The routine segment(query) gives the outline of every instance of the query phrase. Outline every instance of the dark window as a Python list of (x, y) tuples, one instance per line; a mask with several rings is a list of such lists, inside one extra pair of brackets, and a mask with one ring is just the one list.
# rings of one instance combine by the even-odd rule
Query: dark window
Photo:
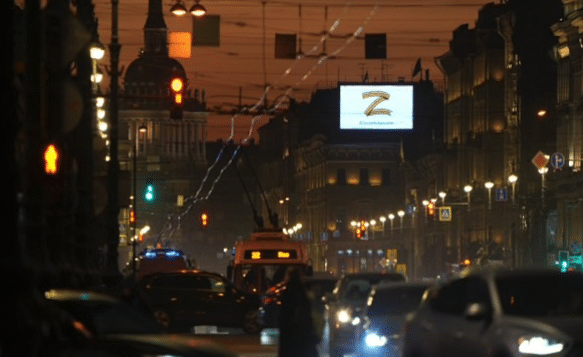
[(444, 286), (438, 290), (435, 296), (431, 298), (430, 303), (431, 308), (440, 312), (453, 315), (462, 315), (466, 306), (465, 301), (465, 296), (467, 288), (467, 281), (463, 279), (454, 281)]
[(557, 272), (556, 274), (538, 275), (528, 275), (501, 277), (496, 280), (496, 284), (500, 300), (504, 313), (511, 315), (524, 316), (552, 316), (583, 315), (583, 278), (579, 275), (561, 274)]
[(424, 286), (417, 286), (413, 287), (404, 287), (385, 289), (379, 288), (381, 289), (376, 290), (372, 303), (368, 309), (367, 315), (372, 317), (384, 315), (396, 315), (405, 314), (414, 310), (418, 307), (425, 291), (428, 288)]
[(364, 186), (368, 186), (369, 184), (369, 174), (368, 169), (364, 168), (361, 168), (360, 171), (360, 185)]
[(386, 168), (387, 169), (382, 169), (382, 184), (383, 186), (387, 186), (391, 184), (391, 180), (390, 169)]
[(337, 170), (337, 184), (340, 185), (346, 185), (346, 171), (344, 168), (340, 168), (338, 169)]

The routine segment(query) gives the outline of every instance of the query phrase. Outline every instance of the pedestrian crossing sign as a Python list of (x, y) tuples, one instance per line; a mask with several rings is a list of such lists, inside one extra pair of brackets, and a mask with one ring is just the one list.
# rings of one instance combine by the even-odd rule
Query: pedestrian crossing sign
[(443, 207), (439, 207), (439, 221), (450, 221), (452, 220), (452, 216), (451, 207), (449, 206), (441, 206)]

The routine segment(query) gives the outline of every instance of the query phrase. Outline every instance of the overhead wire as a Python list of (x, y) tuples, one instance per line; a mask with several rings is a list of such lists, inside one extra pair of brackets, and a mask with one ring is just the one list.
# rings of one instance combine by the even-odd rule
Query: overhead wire
[[(255, 123), (259, 118), (268, 113), (262, 113), (252, 118), (247, 137), (243, 138), (233, 153), (228, 162), (222, 167), (205, 196), (199, 196), (211, 172), (220, 160), (227, 146), (233, 142), (235, 126), (234, 125), (234, 119), (238, 114), (231, 116), (231, 132), (229, 137), (225, 142), (212, 165), (208, 168), (195, 195), (185, 199), (184, 202), (188, 204), (186, 209), (182, 212), (177, 214), (178, 218), (178, 225), (173, 229), (171, 229), (172, 225), (171, 220), (168, 220), (167, 224), (161, 231), (160, 237), (169, 232), (170, 238), (180, 225), (180, 219), (199, 201), (208, 199), (225, 171), (233, 162), (242, 146), (248, 143), (253, 133)], [(316, 64), (298, 81), (286, 91), (272, 109), (277, 110), (284, 103), (285, 99), (291, 92), (293, 87), (298, 87), (304, 81), (308, 79), (316, 68), (324, 63), (329, 56), (325, 56), (318, 60)], [(334, 56), (339, 53), (362, 32), (371, 19), (376, 13), (379, 7), (377, 3), (370, 12), (361, 26), (359, 26), (345, 42), (346, 43), (333, 52)], [(347, 3), (341, 17), (340, 16), (322, 36), (320, 43), (338, 28), (341, 18), (347, 13), (350, 3)], [(264, 103), (267, 93), (271, 90), (271, 86), (266, 86), (260, 99), (248, 110), (251, 112), (257, 110), (262, 103)], [(285, 71), (278, 81), (278, 83), (290, 74), (298, 61), (302, 61), (305, 57), (295, 57), (291, 66)], [(309, 52), (313, 52), (317, 51), (319, 47), (315, 46)]]

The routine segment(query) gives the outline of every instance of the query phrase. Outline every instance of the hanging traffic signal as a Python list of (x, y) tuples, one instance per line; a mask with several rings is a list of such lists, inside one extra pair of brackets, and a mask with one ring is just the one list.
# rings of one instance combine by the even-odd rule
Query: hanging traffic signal
[(150, 202), (154, 200), (155, 194), (154, 189), (154, 185), (150, 183), (146, 187), (145, 193), (144, 194), (144, 198), (148, 201)]
[(200, 217), (201, 221), (201, 224), (202, 228), (206, 228), (208, 225), (208, 214), (206, 213), (202, 213)]
[(61, 157), (60, 152), (56, 145), (50, 144), (45, 147), (43, 154), (44, 162), (44, 172), (48, 175), (56, 175), (59, 173)]
[(356, 231), (356, 237), (360, 239), (362, 238), (362, 235), (363, 231), (359, 228), (357, 228)]
[(435, 214), (435, 204), (433, 202), (429, 202), (427, 206), (427, 212), (428, 216), (433, 217)]
[(170, 84), (170, 87), (172, 94), (173, 99), (172, 106), (170, 113), (170, 119), (181, 120), (183, 117), (183, 101), (184, 79), (177, 77), (173, 78)]
[(136, 223), (136, 219), (135, 212), (136, 211), (132, 210), (130, 212), (130, 218), (129, 220), (131, 224), (132, 224)]

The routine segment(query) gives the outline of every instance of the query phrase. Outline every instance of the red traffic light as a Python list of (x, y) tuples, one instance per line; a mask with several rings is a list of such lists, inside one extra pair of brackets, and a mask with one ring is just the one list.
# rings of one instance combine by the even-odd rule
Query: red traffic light
[(173, 92), (177, 93), (182, 91), (184, 86), (183, 79), (178, 77), (172, 79), (170, 86)]
[(58, 174), (60, 167), (60, 153), (58, 148), (53, 144), (49, 144), (45, 149), (43, 155), (45, 164), (44, 165), (44, 172), (49, 175), (54, 175)]
[(136, 220), (135, 211), (131, 210), (130, 213), (130, 223), (136, 223)]
[(208, 215), (206, 213), (202, 213), (200, 219), (201, 217), (201, 223), (202, 227), (206, 227), (208, 224)]
[(427, 206), (427, 212), (429, 216), (434, 216), (435, 212), (435, 204), (432, 202), (430, 202)]

